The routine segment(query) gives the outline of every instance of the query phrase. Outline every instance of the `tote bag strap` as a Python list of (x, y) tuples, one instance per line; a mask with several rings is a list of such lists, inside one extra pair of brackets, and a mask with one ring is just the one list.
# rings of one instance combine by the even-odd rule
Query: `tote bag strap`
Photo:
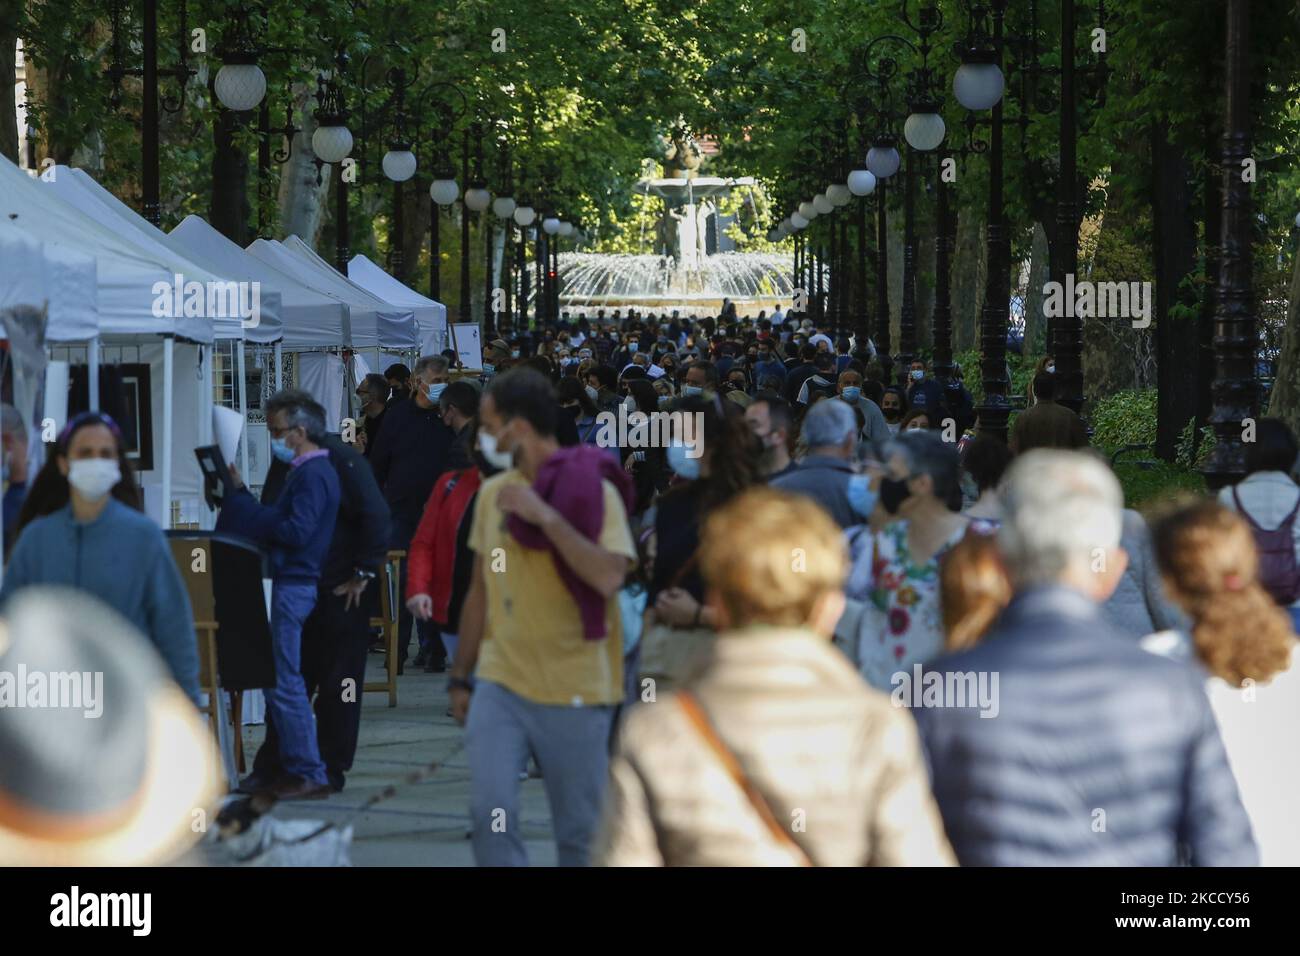
[(705, 741), (759, 816), (772, 836), (795, 854), (801, 866), (809, 867), (813, 865), (807, 854), (778, 820), (763, 795), (748, 777), (733, 753), (720, 738), (695, 696), (689, 692), (683, 690), (677, 692), (677, 700), (686, 717), (701, 738)]

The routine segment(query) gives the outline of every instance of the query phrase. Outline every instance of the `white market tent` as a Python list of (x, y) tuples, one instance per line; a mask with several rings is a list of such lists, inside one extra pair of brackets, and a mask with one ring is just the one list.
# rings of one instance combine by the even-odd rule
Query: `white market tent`
[[(247, 403), (244, 341), (267, 344), (282, 338), (281, 297), (279, 292), (225, 270), (219, 264), (177, 249), (169, 243), (167, 235), (114, 196), (83, 170), (57, 166), (42, 174), (40, 181), (78, 209), (112, 229), (128, 228), (130, 241), (179, 269), (177, 285), (198, 281), (206, 291), (208, 282), (221, 283), (212, 299), (214, 334), (217, 339), (239, 341), (231, 350), (235, 360), (236, 390), (241, 418), (247, 420)], [(212, 396), (212, 356), (205, 352), (203, 359), (203, 396)], [(249, 475), (248, 442), (240, 441), (240, 468), (243, 475)], [(208, 440), (207, 430), (201, 430), (200, 439)], [(200, 398), (200, 408), (211, 401)], [(180, 464), (188, 467), (188, 458)], [(241, 310), (251, 310), (246, 317)]]
[[(54, 244), (31, 240), (23, 235), (17, 227), (5, 220), (0, 222), (0, 314), (21, 309), (45, 311), (47, 319), (45, 331), (46, 340), (61, 342), (84, 342), (95, 338), (98, 330), (96, 277), (96, 263), (93, 257)], [(37, 447), (33, 432), (32, 408), (20, 409), (29, 433), (28, 447)], [(29, 458), (29, 470), (38, 467), (37, 456)], [(0, 537), (3, 537), (3, 516), (0, 514)], [(6, 333), (0, 323), (0, 338)], [(0, 581), (4, 571), (0, 567)]]
[(155, 315), (155, 281), (173, 282), (174, 271), (133, 244), (118, 231), (111, 230), (81, 212), (4, 158), (0, 158), (0, 215), (31, 237), (66, 246), (93, 255), (97, 261), (99, 330), (101, 334), (174, 336), (205, 344), (212, 342), (212, 324), (202, 316)]
[(222, 273), (248, 281), (260, 282), (262, 288), (276, 290), (281, 298), (282, 343), (283, 349), (298, 350), (318, 348), (339, 348), (351, 339), (348, 304), (324, 294), (240, 247), (198, 216), (190, 215), (167, 235), (166, 242), (178, 251), (221, 268)]
[[(351, 337), (351, 312), (348, 304), (321, 292), (237, 245), (201, 218), (191, 215), (181, 222), (166, 238), (169, 245), (200, 260), (219, 264), (224, 272), (248, 281), (259, 282), (262, 289), (275, 289), (281, 297), (283, 338), (275, 344), (273, 365), (277, 392), (283, 387), (282, 349), (298, 353), (299, 385), (308, 391), (327, 409), (339, 410), (346, 382), (341, 359), (330, 353), (339, 351)], [(266, 438), (261, 428), (245, 425), (251, 443), (256, 443), (261, 451), (256, 467), (245, 469), (245, 475), (255, 484), (269, 460), (269, 446), (263, 447)], [(241, 396), (241, 412), (247, 400)]]
[[(141, 474), (148, 495), (151, 484), (154, 497), (150, 511), (163, 527), (169, 525), (175, 463), (181, 462), (179, 491), (197, 496), (201, 481), (196, 463), (187, 449), (183, 455), (174, 455), (173, 427), (178, 397), (192, 405), (181, 412), (199, 435), (210, 429), (211, 416), (196, 388), (174, 392), (177, 338), (187, 353), (192, 351), (196, 367), (201, 365), (200, 347), (213, 342), (212, 321), (200, 315), (170, 315), (168, 309), (156, 307), (160, 288), (171, 288), (176, 271), (130, 241), (120, 230), (113, 231), (69, 204), (7, 160), (0, 158), (0, 217), (31, 238), (74, 249), (95, 259), (99, 335), (114, 344), (134, 345), (162, 374), (163, 389), (151, 388), (149, 398), (153, 419), (163, 421), (161, 441), (154, 441), (155, 448), (161, 445), (161, 455), (155, 455), (154, 468)], [(97, 339), (88, 342), (92, 397), (97, 395)]]
[(266, 263), (293, 276), (301, 282), (347, 305), (350, 313), (350, 336), (342, 342), (332, 344), (354, 349), (414, 349), (418, 346), (412, 309), (397, 309), (351, 282), (318, 257), (308, 246), (295, 236), (290, 236), (283, 244), (274, 240), (257, 239), (247, 247), (249, 252)]
[(419, 331), (421, 355), (437, 354), (447, 347), (447, 310), (445, 305), (418, 293), (382, 269), (366, 256), (357, 254), (348, 263), (348, 278), (377, 297), (395, 306), (412, 308)]
[[(0, 311), (17, 307), (48, 308), (48, 320), (45, 333), (47, 341), (68, 343), (88, 342), (98, 335), (97, 284), (96, 262), (93, 257), (62, 245), (32, 239), (8, 220), (0, 220)], [(0, 325), (0, 339), (5, 335)]]
[[(160, 260), (188, 266), (182, 273), (187, 281), (192, 278), (203, 281), (205, 276), (236, 282), (249, 282), (244, 276), (227, 270), (218, 262), (210, 261), (201, 254), (191, 254), (170, 243), (167, 234), (133, 210), (96, 181), (85, 170), (56, 166), (40, 179), (67, 201), (110, 228), (118, 229), (125, 223), (134, 230), (129, 237), (132, 243), (157, 255)], [(258, 314), (244, 322), (239, 315), (218, 315), (213, 318), (216, 338), (242, 338), (249, 342), (270, 343), (282, 338), (282, 302), (277, 288), (258, 285)]]
[[(274, 266), (293, 275), (302, 282), (348, 305), (350, 312), (351, 338), (344, 345), (347, 349), (372, 351), (377, 357), (384, 352), (413, 352), (419, 344), (413, 309), (395, 307), (354, 284), (317, 255), (299, 238), (291, 235), (283, 243), (258, 239), (248, 247), (248, 251)], [(351, 406), (359, 363), (331, 355), (305, 356), (299, 364), (299, 384), (319, 397), (330, 416), (332, 430), (340, 419), (351, 414)]]

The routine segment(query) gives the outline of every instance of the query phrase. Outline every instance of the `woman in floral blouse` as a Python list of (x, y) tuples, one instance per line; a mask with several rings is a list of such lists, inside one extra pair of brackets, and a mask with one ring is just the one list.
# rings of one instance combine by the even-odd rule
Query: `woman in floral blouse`
[(859, 624), (856, 647), (859, 670), (868, 682), (881, 690), (892, 690), (896, 672), (911, 673), (914, 663), (926, 664), (942, 651), (944, 637), (939, 599), (939, 566), (943, 557), (969, 530), (970, 520), (947, 507), (959, 484), (959, 462), (955, 449), (932, 432), (914, 431), (901, 434), (886, 447), (886, 470), (879, 487), (879, 505), (896, 518), (875, 534), (865, 525), (847, 532), (852, 568), (845, 589), (849, 597), (864, 602), (865, 607)]

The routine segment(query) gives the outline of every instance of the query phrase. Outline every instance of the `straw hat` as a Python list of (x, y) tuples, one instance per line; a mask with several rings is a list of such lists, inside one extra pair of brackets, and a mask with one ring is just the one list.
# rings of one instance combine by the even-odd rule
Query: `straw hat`
[(0, 866), (132, 866), (172, 861), (201, 838), (203, 830), (215, 821), (215, 805), (222, 788), (219, 759), (211, 735), (192, 702), (172, 683), (152, 645), (115, 611), (85, 593), (63, 588), (30, 588), (12, 597), (0, 622)]

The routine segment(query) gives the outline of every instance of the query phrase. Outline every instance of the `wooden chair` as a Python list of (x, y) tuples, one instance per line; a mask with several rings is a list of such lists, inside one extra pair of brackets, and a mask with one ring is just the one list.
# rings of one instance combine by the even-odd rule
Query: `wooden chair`
[(370, 625), (382, 628), (385, 645), (385, 661), (387, 677), (385, 681), (365, 683), (362, 689), (364, 693), (387, 691), (389, 698), (388, 707), (397, 707), (397, 677), (403, 565), (407, 552), (402, 550), (388, 551), (387, 559), (380, 571), (378, 578), (381, 602), (381, 616), (370, 618)]
[[(175, 529), (176, 533), (168, 535), (169, 545), (187, 591), (191, 606), (199, 659), (199, 688), (207, 697), (207, 703), (200, 711), (207, 715), (214, 737), (219, 743), (220, 737), (218, 722), (221, 718), (220, 696), (222, 692), (217, 653), (217, 633), (219, 626), (216, 617), (211, 574), (207, 573), (207, 561), (211, 559), (211, 550), (204, 538), (181, 529)], [(232, 728), (238, 771), (243, 772), (241, 730), (237, 721)], [(196, 570), (193, 561), (195, 547), (205, 547), (203, 570)]]
[(218, 736), (218, 722), (221, 710), (218, 703), (221, 690), (218, 670), (216, 636), (218, 625), (215, 620), (199, 618), (196, 610), (194, 623), (199, 655), (199, 689), (208, 696), (208, 703), (200, 709), (208, 718), (214, 736)]

